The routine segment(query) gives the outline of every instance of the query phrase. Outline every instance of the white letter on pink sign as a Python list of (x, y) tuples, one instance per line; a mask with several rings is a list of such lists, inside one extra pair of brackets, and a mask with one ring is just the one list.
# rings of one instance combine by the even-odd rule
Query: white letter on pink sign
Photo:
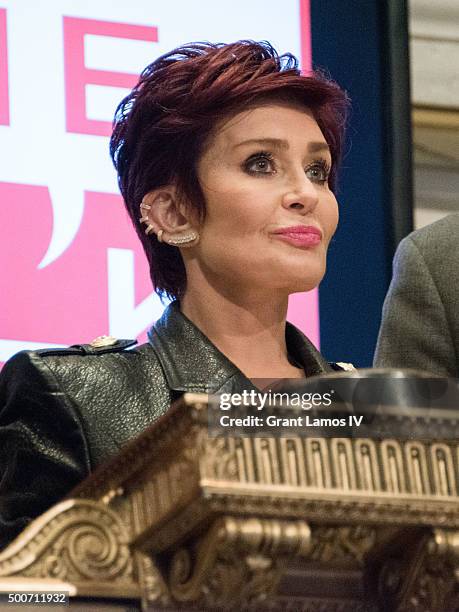
[(158, 40), (157, 28), (153, 26), (145, 26), (70, 17), (63, 17), (64, 45), (65, 81), (66, 103), (66, 124), (68, 132), (106, 136), (111, 135), (111, 123), (106, 121), (87, 119), (85, 89), (88, 84), (127, 88), (131, 89), (138, 80), (138, 75), (120, 72), (90, 69), (85, 66), (84, 55), (85, 51), (84, 40), (85, 35), (95, 35), (154, 42)]

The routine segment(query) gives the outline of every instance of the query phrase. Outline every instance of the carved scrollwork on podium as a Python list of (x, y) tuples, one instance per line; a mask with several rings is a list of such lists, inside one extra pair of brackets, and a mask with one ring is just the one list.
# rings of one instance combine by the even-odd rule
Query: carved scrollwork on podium
[(227, 440), (227, 438), (217, 437), (215, 438), (207, 438), (205, 446), (205, 453), (203, 457), (205, 469), (204, 473), (207, 478), (212, 478), (221, 479), (227, 481), (233, 481), (239, 478), (238, 468), (236, 456), (236, 449), (237, 445), (242, 444), (242, 441)]
[(331, 561), (340, 563), (344, 561), (351, 561), (356, 562), (358, 566), (363, 566), (366, 554), (373, 548), (376, 538), (376, 529), (364, 526), (342, 526), (338, 527), (318, 527), (313, 530), (310, 558), (316, 561), (328, 563)]
[(454, 585), (454, 579), (449, 568), (447, 566), (444, 561), (437, 558), (428, 559), (417, 576), (409, 595), (399, 608), (399, 612), (443, 612), (446, 610), (457, 610), (457, 607), (452, 608), (446, 607), (446, 600)]
[(132, 565), (128, 545), (128, 537), (124, 526), (116, 514), (104, 505), (88, 500), (66, 500), (56, 505), (29, 525), (27, 529), (0, 554), (0, 576), (23, 576), (58, 579), (70, 582), (106, 582), (114, 579), (132, 582)]
[(213, 609), (228, 609), (236, 606), (242, 608), (255, 604), (262, 604), (275, 590), (281, 575), (277, 562), (281, 558), (296, 556), (308, 556), (310, 547), (310, 529), (304, 521), (290, 521), (263, 519), (244, 519), (229, 517), (222, 517), (216, 521), (208, 533), (195, 547), (177, 549), (170, 563), (168, 584), (172, 597), (177, 601)]
[(410, 551), (410, 555), (388, 560), (380, 572), (378, 589), (381, 601), (385, 603), (390, 602), (390, 606), (384, 609), (400, 612), (443, 612), (459, 609), (459, 580), (458, 576), (459, 560), (459, 532), (452, 530), (445, 530), (437, 529), (420, 544), (417, 549)]
[[(387, 604), (391, 602), (390, 606), (384, 609), (396, 612), (444, 612), (451, 609), (445, 606), (445, 600), (453, 588), (454, 580), (444, 561), (437, 558), (430, 558), (425, 560), (417, 569), (411, 581), (405, 577), (404, 565), (395, 562), (392, 567), (386, 566), (381, 576), (380, 587), (381, 598)], [(405, 588), (408, 582), (409, 587)], [(453, 611), (458, 608), (451, 608)]]
[(134, 554), (137, 570), (139, 577), (140, 587), (142, 595), (143, 608), (148, 609), (148, 607), (154, 604), (156, 605), (167, 606), (171, 600), (170, 595), (162, 575), (159, 570), (152, 557), (136, 550)]

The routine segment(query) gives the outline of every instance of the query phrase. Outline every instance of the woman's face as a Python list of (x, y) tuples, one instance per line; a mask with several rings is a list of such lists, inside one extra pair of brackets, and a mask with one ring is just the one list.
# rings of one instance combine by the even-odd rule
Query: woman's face
[(206, 217), (200, 228), (200, 241), (194, 250), (194, 264), (210, 284), (237, 291), (274, 290), (288, 293), (309, 290), (317, 286), (325, 273), (327, 248), (338, 223), (338, 210), (336, 198), (329, 188), (327, 180), (331, 163), (329, 148), (318, 125), (310, 112), (296, 105), (273, 102), (240, 113), (216, 128), (198, 164), (198, 174), (206, 202)]

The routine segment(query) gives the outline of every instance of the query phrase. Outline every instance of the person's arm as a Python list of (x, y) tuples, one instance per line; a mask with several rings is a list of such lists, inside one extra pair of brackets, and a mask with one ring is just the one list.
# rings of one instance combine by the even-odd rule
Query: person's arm
[(58, 384), (43, 358), (33, 352), (21, 352), (6, 363), (0, 375), (0, 549), (4, 547), (34, 518), (42, 513), (64, 496), (90, 472), (89, 456), (77, 409)]
[(393, 278), (383, 306), (382, 321), (374, 361), (374, 367), (395, 367), (420, 369), (444, 376), (456, 376), (455, 352), (442, 299), (425, 257), (411, 237), (407, 237), (400, 243), (394, 259)]

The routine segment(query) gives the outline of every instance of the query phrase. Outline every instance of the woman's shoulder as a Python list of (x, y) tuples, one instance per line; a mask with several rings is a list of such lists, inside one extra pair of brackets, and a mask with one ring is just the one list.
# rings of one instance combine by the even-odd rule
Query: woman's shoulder
[(124, 371), (128, 374), (135, 375), (144, 368), (155, 368), (157, 361), (155, 354), (147, 345), (136, 346), (136, 340), (122, 340), (107, 336), (100, 336), (90, 343), (84, 344), (75, 344), (68, 347), (48, 348), (37, 350), (25, 350), (15, 354), (5, 364), (0, 374), (1, 385), (10, 385), (41, 383), (52, 387), (61, 384), (70, 385), (74, 382), (78, 385), (99, 382), (99, 375), (103, 372), (105, 377), (110, 376), (110, 372), (117, 377)]
[(144, 429), (170, 406), (170, 392), (157, 357), (149, 345), (134, 346), (135, 342), (120, 340), (107, 345), (100, 342), (72, 346), (67, 348), (19, 352), (6, 363), (0, 375), (0, 427), (13, 420), (26, 418), (32, 422), (54, 419), (65, 421), (69, 417), (85, 433), (91, 452), (93, 463), (97, 464), (118, 450), (121, 445)]

